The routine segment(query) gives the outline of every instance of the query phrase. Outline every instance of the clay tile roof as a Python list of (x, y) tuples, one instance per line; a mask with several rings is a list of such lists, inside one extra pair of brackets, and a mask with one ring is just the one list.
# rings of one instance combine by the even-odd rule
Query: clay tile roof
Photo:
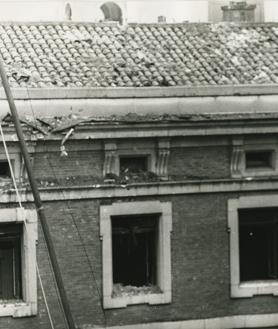
[(4, 60), (10, 82), (13, 87), (36, 87), (40, 88), (49, 87), (152, 87), (214, 85), (259, 84), (278, 84), (278, 24), (273, 23), (247, 24), (207, 24), (201, 23), (187, 24), (131, 24), (124, 27), (116, 25), (80, 23), (61, 23), (0, 24), (0, 53)]

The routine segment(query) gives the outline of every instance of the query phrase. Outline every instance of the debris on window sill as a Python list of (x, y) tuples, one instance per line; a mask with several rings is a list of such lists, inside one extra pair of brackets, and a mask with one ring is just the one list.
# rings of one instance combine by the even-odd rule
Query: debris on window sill
[(147, 171), (141, 171), (136, 173), (128, 172), (123, 172), (118, 176), (114, 174), (107, 174), (103, 181), (106, 183), (114, 183), (119, 185), (123, 185), (127, 184), (145, 182), (156, 182), (160, 181), (160, 179), (155, 173)]
[(15, 304), (21, 304), (24, 302), (20, 299), (0, 299), (0, 305), (4, 305)]
[(126, 286), (120, 283), (118, 283), (113, 285), (112, 299), (113, 298), (121, 297), (134, 296), (150, 294), (155, 294), (162, 293), (161, 289), (157, 286), (152, 285), (148, 286), (140, 286), (140, 287), (128, 285)]

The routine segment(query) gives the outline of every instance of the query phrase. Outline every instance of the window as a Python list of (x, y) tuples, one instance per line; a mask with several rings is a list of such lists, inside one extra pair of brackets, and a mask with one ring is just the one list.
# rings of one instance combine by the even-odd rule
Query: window
[(123, 287), (128, 286), (133, 286), (140, 287), (144, 286), (149, 287), (153, 287), (157, 284), (156, 273), (157, 254), (156, 253), (158, 226), (158, 216), (152, 215), (144, 215), (142, 216), (120, 216), (112, 217), (112, 228), (113, 272), (113, 284), (117, 284)]
[(246, 151), (245, 153), (245, 157), (246, 169), (272, 169), (273, 167), (273, 151), (263, 150), (264, 151), (256, 150), (254, 151)]
[(120, 165), (120, 173), (127, 173), (134, 174), (148, 171), (148, 158), (149, 157), (141, 155), (143, 156), (120, 156), (120, 161), (119, 159)]
[(250, 297), (254, 295), (267, 294), (271, 294), (278, 295), (278, 235), (278, 196), (268, 195), (270, 196), (261, 196), (241, 197), (237, 199), (228, 200), (228, 219), (230, 231), (230, 249), (231, 271), (231, 293), (232, 297)]
[(9, 300), (22, 298), (21, 277), (21, 248), (22, 228), (22, 224), (1, 224), (0, 227), (0, 299)]
[(130, 304), (138, 304), (142, 303), (155, 304), (171, 303), (171, 297), (170, 235), (172, 224), (171, 204), (167, 202), (149, 201), (143, 202), (121, 202), (106, 206), (101, 206), (100, 211), (100, 233), (102, 238), (103, 282), (103, 300), (104, 308), (116, 308), (125, 307)]
[[(3, 148), (1, 148), (0, 153), (0, 184), (6, 184), (6, 183), (11, 181), (11, 174), (9, 164), (7, 160), (5, 152)], [(17, 148), (11, 146), (9, 147), (11, 164), (12, 166), (14, 175), (16, 180), (18, 180), (21, 178), (22, 166), (20, 155), (20, 154)]]
[(277, 144), (274, 138), (270, 137), (268, 138), (266, 137), (263, 141), (257, 138), (251, 138), (243, 140), (243, 138), (238, 137), (233, 139), (233, 144), (231, 162), (231, 173), (232, 177), (237, 178), (245, 177), (270, 176), (274, 176), (278, 175), (278, 149)]
[(103, 175), (104, 178), (110, 178), (114, 176), (119, 176), (123, 174), (136, 174), (140, 173), (144, 175), (137, 175), (140, 180), (141, 177), (143, 181), (146, 177), (149, 180), (158, 178), (162, 180), (168, 180), (168, 164), (170, 153), (170, 139), (159, 139), (158, 141), (150, 139), (144, 141), (136, 139), (135, 140), (107, 141), (104, 144), (104, 152)]
[(0, 178), (10, 178), (11, 176), (10, 170), (9, 166), (8, 161), (2, 160), (0, 160)]
[(122, 11), (121, 9), (116, 3), (112, 2), (106, 2), (100, 7), (104, 15), (105, 22), (106, 21), (116, 21), (120, 23), (122, 23)]
[(68, 2), (65, 7), (65, 12), (66, 20), (71, 20), (72, 18), (72, 9), (70, 4)]
[(277, 267), (278, 247), (277, 243), (278, 241), (278, 208), (259, 208), (257, 209), (243, 209), (239, 210), (239, 228), (240, 250), (240, 281), (265, 280), (278, 279)]
[[(22, 317), (35, 315), (37, 311), (36, 271), (36, 251), (37, 229), (37, 216), (35, 210), (27, 210), (16, 208), (10, 208), (6, 209), (0, 209), (0, 316), (5, 316)], [(23, 225), (24, 220), (25, 224)]]

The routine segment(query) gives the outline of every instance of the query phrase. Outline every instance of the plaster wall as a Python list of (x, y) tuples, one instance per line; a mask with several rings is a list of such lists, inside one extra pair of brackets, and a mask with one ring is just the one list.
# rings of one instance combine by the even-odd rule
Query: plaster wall
[[(255, 14), (255, 22), (257, 22), (270, 21), (270, 13), (271, 13), (271, 15), (275, 15), (275, 10), (277, 1), (275, 0), (247, 0), (248, 5), (249, 4), (254, 4), (256, 5)], [(229, 5), (230, 0), (209, 0), (209, 13), (208, 18), (210, 22), (215, 22), (215, 23), (223, 21), (223, 17), (221, 7)], [(269, 8), (271, 12), (267, 14), (268, 15), (264, 17), (264, 6), (266, 7), (269, 12)], [(271, 4), (275, 1), (275, 5)], [(273, 2), (269, 5), (268, 2)]]
[[(98, 22), (104, 18), (100, 6), (107, 1), (103, 0), (43, 0), (13, 0), (9, 1), (5, 0), (1, 0), (0, 3), (1, 10), (0, 15), (0, 21), (62, 21), (66, 19), (65, 11), (65, 7), (68, 2), (71, 6), (72, 10), (72, 21), (79, 21)], [(114, 0), (120, 6), (123, 12), (124, 22), (152, 23), (157, 21), (158, 16), (164, 15), (169, 23), (186, 21), (199, 22), (203, 22), (208, 20), (208, 0), (151, 0), (147, 1), (143, 0)]]

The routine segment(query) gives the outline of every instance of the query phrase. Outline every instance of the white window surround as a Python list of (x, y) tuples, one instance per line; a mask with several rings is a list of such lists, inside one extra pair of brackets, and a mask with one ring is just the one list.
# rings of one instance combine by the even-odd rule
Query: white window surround
[[(152, 304), (163, 304), (171, 302), (171, 250), (170, 235), (172, 228), (172, 208), (170, 202), (148, 201), (138, 202), (122, 202), (114, 203), (111, 205), (104, 205), (100, 207), (100, 233), (102, 240), (102, 252), (103, 274), (103, 305), (105, 309), (114, 308), (122, 308), (128, 305), (145, 303)], [(159, 214), (159, 222), (158, 255), (157, 269), (158, 277), (157, 276), (158, 285), (162, 292), (160, 293), (154, 293), (135, 296), (112, 297), (113, 285), (112, 247), (111, 216), (134, 215), (139, 215), (142, 214)]]
[[(248, 176), (249, 175), (255, 176), (262, 175), (266, 175), (268, 174), (273, 175), (278, 174), (278, 168), (277, 164), (278, 158), (278, 147), (275, 145), (246, 145), (244, 148), (243, 166), (244, 170), (243, 173)], [(271, 167), (255, 168), (253, 169), (247, 168), (246, 163), (246, 153), (252, 151), (269, 151), (272, 153), (271, 158)]]
[[(11, 153), (9, 154), (12, 166), (12, 167), (16, 180), (19, 180), (20, 178), (21, 166), (20, 153)], [(7, 161), (7, 158), (5, 153), (3, 153), (4, 151), (0, 153), (0, 162), (5, 161)], [(1, 179), (1, 182), (4, 183), (11, 180), (10, 176), (9, 178)]]
[(141, 141), (140, 143), (132, 143), (127, 141), (126, 143), (113, 141), (105, 141), (104, 146), (105, 156), (103, 170), (103, 177), (110, 173), (117, 175), (121, 174), (120, 173), (120, 157), (127, 157), (146, 156), (147, 158), (148, 171), (152, 172), (158, 175), (161, 179), (166, 180), (168, 179), (168, 164), (170, 152), (170, 139), (160, 138), (156, 143), (152, 142), (145, 143)]
[[(236, 178), (243, 177), (269, 176), (278, 175), (278, 146), (276, 141), (272, 139), (244, 141), (243, 138), (238, 137), (233, 139), (233, 144), (231, 164), (231, 171), (232, 177)], [(271, 167), (253, 168), (246, 168), (246, 158), (245, 154), (250, 151), (272, 151)]]
[[(37, 215), (36, 210), (32, 209), (14, 208), (2, 208), (0, 211), (0, 223), (23, 223), (23, 236), (21, 250), (22, 257), (21, 261), (22, 267), (22, 294), (23, 296), (22, 301), (13, 303), (9, 301), (9, 303), (0, 302), (0, 317), (4, 316), (23, 317), (35, 315), (37, 312), (37, 290), (36, 267), (36, 252), (37, 230)], [(25, 220), (26, 226), (24, 223)]]
[(240, 282), (240, 271), (239, 248), (239, 224), (238, 211), (239, 209), (250, 208), (278, 207), (278, 195), (263, 195), (259, 196), (246, 196), (228, 200), (228, 224), (230, 232), (230, 266), (231, 288), (231, 297), (241, 298), (242, 297), (251, 297), (255, 295), (265, 295), (267, 294), (278, 295), (278, 280), (260, 280)]

